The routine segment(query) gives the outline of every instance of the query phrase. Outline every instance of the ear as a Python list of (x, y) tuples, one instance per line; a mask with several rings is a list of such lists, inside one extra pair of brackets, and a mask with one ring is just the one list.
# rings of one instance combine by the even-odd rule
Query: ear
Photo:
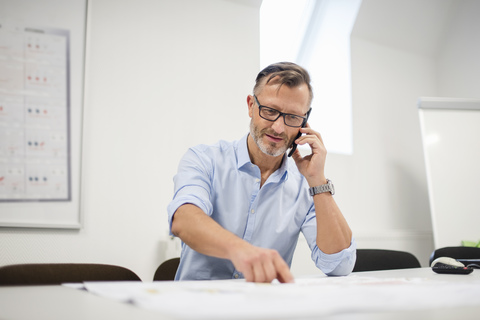
[(249, 117), (251, 118), (253, 117), (254, 103), (254, 99), (252, 95), (248, 95), (247, 97), (247, 101)]

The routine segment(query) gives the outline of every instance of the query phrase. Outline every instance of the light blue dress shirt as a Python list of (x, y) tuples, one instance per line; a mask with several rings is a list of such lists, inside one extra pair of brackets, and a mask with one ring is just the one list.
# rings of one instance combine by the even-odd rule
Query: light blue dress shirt
[[(325, 255), (316, 245), (316, 218), (313, 200), (308, 191), (309, 187), (305, 178), (298, 170), (293, 159), (284, 156), (281, 167), (270, 176), (260, 189), (260, 169), (250, 161), (246, 135), (241, 140), (233, 142), (221, 141), (212, 146), (200, 145), (189, 149), (180, 162), (178, 172), (174, 178), (174, 198), (168, 206), (168, 217), (170, 229), (174, 213), (183, 204), (194, 204), (210, 216), (223, 227), (255, 246), (276, 249), (290, 267), (300, 232), (304, 234), (312, 253), (312, 258), (318, 268), (327, 275), (347, 275), (352, 271), (356, 257), (356, 245), (353, 237), (350, 247), (338, 253)], [(242, 274), (236, 270), (231, 261), (200, 254), (182, 242), (181, 260), (175, 280), (205, 280), (243, 278)]]

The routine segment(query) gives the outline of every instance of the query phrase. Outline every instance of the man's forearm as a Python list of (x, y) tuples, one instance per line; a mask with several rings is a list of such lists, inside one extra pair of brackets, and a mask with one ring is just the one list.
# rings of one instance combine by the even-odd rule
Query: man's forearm
[(172, 233), (177, 236), (190, 247), (197, 252), (207, 255), (225, 259), (230, 259), (231, 250), (233, 246), (238, 246), (238, 243), (244, 241), (235, 235), (222, 227), (215, 221), (196, 206), (191, 204), (185, 204), (178, 208), (174, 216), (172, 223)]
[(316, 213), (317, 225), (317, 247), (325, 253), (330, 254), (336, 253), (349, 247), (352, 239), (352, 232), (348, 224), (333, 198), (331, 194), (327, 193), (322, 193), (314, 196), (314, 201)]

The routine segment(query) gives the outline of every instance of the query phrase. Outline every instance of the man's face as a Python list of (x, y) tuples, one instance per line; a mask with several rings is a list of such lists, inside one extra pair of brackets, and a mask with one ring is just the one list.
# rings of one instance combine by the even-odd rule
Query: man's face
[[(299, 132), (299, 128), (287, 126), (284, 121), (283, 115), (275, 121), (269, 121), (259, 116), (259, 107), (254, 98), (249, 99), (249, 114), (251, 118), (250, 129), (250, 133), (258, 148), (265, 154), (275, 157), (283, 155), (292, 144)], [(262, 105), (282, 112), (301, 116), (305, 116), (308, 109), (309, 92), (306, 84), (296, 87), (290, 88), (283, 84), (278, 91), (278, 85), (274, 84), (264, 86), (262, 90), (257, 94), (258, 102)]]

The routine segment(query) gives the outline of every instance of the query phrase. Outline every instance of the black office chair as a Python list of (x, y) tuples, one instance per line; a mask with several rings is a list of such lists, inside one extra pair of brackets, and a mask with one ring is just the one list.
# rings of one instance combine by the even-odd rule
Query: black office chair
[(180, 258), (173, 258), (168, 260), (167, 260), (160, 264), (155, 273), (153, 279), (155, 281), (170, 281), (174, 280), (177, 269), (180, 262)]
[(357, 257), (353, 272), (366, 271), (388, 270), (397, 269), (416, 268), (420, 268), (421, 266), (417, 258), (412, 254), (407, 252), (401, 251), (378, 249), (357, 249)]
[(429, 265), (436, 259), (440, 257), (448, 257), (456, 259), (480, 259), (480, 248), (474, 247), (468, 247), (456, 246), (454, 247), (445, 247), (434, 250), (430, 256)]
[(41, 263), (39, 264), (21, 264), (9, 265), (0, 267), (0, 286), (23, 285), (58, 285), (64, 283), (77, 283), (87, 281), (142, 281), (132, 270), (119, 266), (103, 264), (73, 263)]

